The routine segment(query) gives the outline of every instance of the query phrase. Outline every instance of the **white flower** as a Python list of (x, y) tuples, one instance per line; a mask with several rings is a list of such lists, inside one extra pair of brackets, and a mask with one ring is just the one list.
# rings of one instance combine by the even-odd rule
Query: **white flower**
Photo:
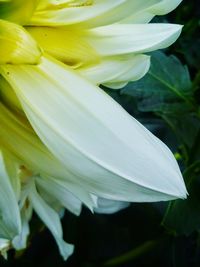
[[(112, 0), (80, 1), (67, 0), (63, 1), (49, 0), (31, 1), (20, 0), (16, 1), (0, 1), (0, 91), (1, 95), (0, 110), (0, 147), (4, 154), (6, 167), (3, 171), (1, 181), (4, 194), (0, 199), (0, 212), (5, 215), (1, 221), (0, 236), (17, 249), (25, 248), (29, 229), (29, 223), (33, 209), (54, 235), (62, 256), (66, 259), (73, 252), (73, 246), (63, 241), (59, 213), (64, 207), (79, 215), (82, 202), (92, 210), (98, 202), (97, 197), (115, 200), (141, 202), (162, 201), (186, 197), (186, 189), (178, 165), (169, 149), (97, 86), (103, 84), (112, 88), (120, 88), (128, 82), (140, 79), (148, 71), (151, 58), (143, 53), (167, 47), (177, 39), (183, 26), (170, 24), (147, 24), (154, 15), (164, 14), (175, 8), (181, 1)], [(7, 236), (4, 231), (4, 224), (11, 234)], [(4, 203), (13, 211), (8, 214)], [(1, 161), (1, 169), (5, 164)]]

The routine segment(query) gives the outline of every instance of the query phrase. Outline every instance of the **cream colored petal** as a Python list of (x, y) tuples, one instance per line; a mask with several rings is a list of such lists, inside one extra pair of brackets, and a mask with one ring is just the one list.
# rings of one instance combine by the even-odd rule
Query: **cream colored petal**
[(0, 251), (1, 257), (2, 255), (4, 259), (7, 260), (7, 252), (10, 248), (11, 244), (10, 240), (2, 238), (0, 238)]
[[(125, 2), (125, 0), (96, 0), (94, 5), (89, 3), (85, 5), (75, 6), (68, 6), (60, 8), (56, 7), (43, 9), (39, 7), (38, 8), (35, 12), (32, 18), (31, 17), (30, 25), (57, 26), (73, 24), (82, 23), (80, 22), (86, 21), (101, 15), (116, 7)], [(92, 2), (94, 1), (89, 1)]]
[(36, 183), (40, 189), (41, 191), (41, 189), (46, 192), (49, 196), (55, 198), (60, 204), (60, 205), (64, 207), (70, 211), (74, 214), (78, 216), (80, 215), (81, 211), (82, 205), (81, 201), (74, 196), (66, 187), (58, 185), (60, 184), (58, 183), (57, 183), (56, 179), (43, 179), (39, 177), (36, 179)]
[(3, 20), (0, 19), (0, 64), (38, 64), (42, 53), (36, 42), (31, 36), (22, 26)]
[(7, 20), (23, 25), (28, 22), (32, 15), (36, 7), (38, 0), (13, 0), (11, 1), (1, 1), (0, 4), (0, 18), (3, 19)]
[(140, 53), (149, 52), (154, 50), (166, 48), (176, 41), (179, 36), (181, 32), (182, 26), (173, 24), (138, 24), (134, 25), (120, 24), (115, 24), (113, 25), (105, 26), (86, 31), (85, 32), (85, 40), (92, 46), (93, 46), (100, 55), (111, 56), (129, 53)]
[(120, 211), (130, 206), (130, 203), (127, 202), (117, 201), (101, 198), (98, 198), (98, 207), (94, 209), (95, 213), (104, 214), (112, 214)]
[(149, 6), (143, 7), (143, 9), (139, 10), (138, 11), (138, 12), (133, 13), (129, 16), (125, 17), (123, 18), (125, 19), (121, 20), (121, 23), (147, 23), (156, 15), (163, 15), (168, 13), (175, 9), (182, 1), (183, 0), (159, 0), (161, 1), (157, 1), (153, 4)]
[(22, 108), (20, 103), (15, 93), (9, 83), (1, 76), (0, 77), (0, 90), (1, 102), (2, 102), (7, 105), (11, 109), (18, 112), (22, 112)]
[(112, 99), (101, 90), (80, 77), (75, 72), (58, 62), (48, 58), (43, 58), (42, 64), (38, 66), (5, 66), (1, 67), (2, 73), (14, 88), (32, 124), (39, 136), (57, 158), (73, 173), (80, 178), (80, 183), (92, 193), (102, 197), (113, 199), (129, 201), (156, 201), (173, 199), (177, 197), (185, 198), (186, 190), (178, 165), (169, 149), (138, 122), (135, 120)]
[(49, 206), (47, 204), (40, 196), (37, 191), (34, 183), (32, 183), (29, 195), (29, 199), (35, 211), (43, 222), (48, 227), (55, 239), (59, 248), (60, 253), (65, 260), (73, 253), (73, 250), (74, 246), (67, 243), (63, 240), (63, 236), (61, 224), (60, 219), (57, 213)]
[(4, 148), (2, 149), (3, 153), (5, 166), (10, 180), (11, 184), (17, 200), (19, 200), (21, 188), (20, 180), (18, 177), (18, 173), (19, 163), (16, 157), (9, 151)]
[(28, 31), (37, 42), (44, 51), (61, 61), (73, 67), (78, 67), (80, 66), (98, 62), (100, 56), (96, 53), (95, 48), (91, 47), (84, 39), (79, 36), (79, 32), (69, 28), (57, 27), (27, 27)]
[(19, 209), (17, 202), (17, 200), (12, 188), (5, 166), (3, 158), (2, 153), (0, 153), (0, 237), (5, 239), (12, 240), (15, 236), (19, 234), (21, 230), (21, 225)]
[[(8, 153), (13, 154), (13, 160), (12, 164), (22, 165), (23, 168), (25, 164), (25, 167), (34, 173), (40, 173), (47, 181), (56, 179), (57, 186), (67, 189), (71, 192), (90, 209), (92, 210), (96, 205), (86, 189), (85, 189), (80, 185), (79, 178), (67, 170), (48, 150), (41, 142), (27, 123), (16, 116), (9, 112), (7, 108), (0, 104), (0, 119), (1, 123), (0, 134), (0, 145), (4, 147)], [(24, 200), (27, 196), (27, 192), (23, 198)], [(16, 158), (14, 161), (14, 156)], [(10, 162), (5, 162), (8, 164)]]
[(99, 0), (89, 1), (61, 1), (59, 5), (57, 1), (47, 1), (43, 0), (45, 1), (41, 1), (32, 19), (32, 24), (43, 25), (55, 25), (53, 26), (74, 24), (79, 27), (85, 27), (89, 28), (111, 24), (118, 22), (125, 23), (146, 23), (150, 21), (155, 15), (162, 15), (170, 12), (178, 6), (182, 0), (142, 0), (106, 1)]
[(17, 250), (21, 250), (26, 248), (27, 247), (27, 243), (28, 237), (30, 233), (30, 231), (29, 222), (32, 216), (32, 207), (30, 204), (29, 207), (24, 207), (21, 211), (22, 229), (19, 235), (15, 237), (12, 241), (12, 243), (13, 247)]
[(134, 56), (130, 54), (129, 56), (105, 58), (98, 64), (92, 65), (77, 69), (77, 70), (81, 75), (89, 80), (95, 84), (125, 84), (130, 81), (135, 81), (141, 78), (146, 74), (149, 69), (150, 65), (150, 57), (145, 55), (138, 55)]

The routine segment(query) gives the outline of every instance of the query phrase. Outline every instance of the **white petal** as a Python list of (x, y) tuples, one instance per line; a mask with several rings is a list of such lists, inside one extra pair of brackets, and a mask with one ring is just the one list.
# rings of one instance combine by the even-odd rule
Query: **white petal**
[(112, 214), (117, 212), (126, 208), (131, 204), (127, 202), (126, 202), (110, 200), (102, 198), (98, 198), (98, 207), (94, 209), (95, 213), (106, 214)]
[(36, 25), (53, 26), (75, 24), (90, 20), (90, 19), (95, 18), (109, 11), (118, 6), (122, 3), (126, 1), (124, 0), (96, 0), (94, 5), (90, 5), (71, 7), (67, 7), (57, 8), (56, 6), (48, 9), (48, 8), (44, 9), (44, 10), (39, 7), (34, 14), (30, 22), (31, 25)]
[[(29, 169), (36, 173), (39, 173), (48, 180), (56, 179), (58, 185), (67, 189), (75, 195), (81, 201), (92, 211), (96, 205), (87, 190), (83, 189), (79, 182), (79, 178), (67, 170), (65, 166), (58, 161), (48, 150), (42, 143), (33, 131), (27, 124), (24, 120), (20, 120), (20, 118), (11, 113), (5, 106), (0, 103), (0, 119), (1, 123), (0, 134), (0, 139), (3, 145), (10, 151), (9, 154), (14, 154), (18, 160), (13, 159), (13, 164), (18, 164), (15, 162), (20, 162), (21, 165), (25, 165)], [(21, 202), (23, 207), (23, 203), (22, 199), (25, 200), (27, 196), (29, 189), (25, 187), (22, 191)], [(17, 177), (12, 177), (15, 179)]]
[(7, 259), (7, 252), (10, 248), (10, 240), (2, 238), (0, 238), (0, 252), (1, 256), (3, 256), (6, 261)]
[(29, 199), (34, 209), (40, 218), (45, 224), (49, 229), (53, 235), (58, 245), (60, 253), (63, 257), (66, 260), (73, 252), (73, 245), (71, 245), (67, 243), (63, 240), (63, 235), (60, 220), (58, 214), (49, 206), (44, 201), (37, 192), (36, 188), (34, 183), (32, 183), (31, 190), (30, 189)]
[(93, 27), (100, 26), (108, 24), (112, 24), (119, 21), (126, 22), (138, 22), (138, 18), (140, 13), (140, 22), (147, 22), (141, 19), (145, 16), (142, 14), (147, 13), (150, 14), (151, 18), (155, 15), (165, 14), (171, 11), (177, 7), (181, 0), (164, 0), (166, 1), (158, 0), (142, 0), (138, 1), (128, 0), (121, 0), (116, 1), (108, 0), (96, 0), (91, 4), (80, 5), (76, 3), (69, 4), (69, 1), (59, 1), (59, 3), (56, 1), (44, 1), (40, 1), (40, 2), (36, 11), (34, 14), (30, 23), (38, 25), (55, 25), (53, 26), (75, 24), (79, 27)]
[(155, 24), (138, 24), (134, 25), (128, 24), (116, 24), (112, 25), (104, 26), (90, 30), (85, 31), (85, 39), (91, 46), (95, 48), (98, 53), (105, 56), (110, 56), (123, 54), (130, 53), (142, 53), (165, 48), (174, 43), (179, 36), (181, 32), (182, 26), (174, 24)]
[(81, 207), (82, 205), (80, 200), (76, 198), (73, 194), (68, 191), (66, 187), (58, 185), (60, 184), (58, 183), (57, 183), (56, 179), (43, 179), (39, 177), (37, 178), (36, 179), (36, 183), (39, 187), (41, 189), (51, 196), (55, 198), (61, 205), (76, 215), (79, 216), (81, 212)]
[(21, 225), (20, 216), (19, 210), (16, 197), (13, 190), (8, 176), (5, 167), (3, 157), (1, 151), (0, 153), (0, 237), (3, 238), (11, 240), (13, 238), (19, 233), (21, 229)]
[(175, 9), (182, 1), (183, 0), (162, 0), (158, 1), (154, 1), (154, 4), (152, 1), (151, 5), (144, 7), (146, 6), (142, 6), (142, 8), (136, 12), (132, 13), (130, 16), (124, 17), (123, 21), (122, 19), (121, 22), (122, 23), (147, 23), (156, 15), (163, 15), (168, 13)]
[(0, 238), (0, 251), (8, 247), (9, 247), (10, 243), (11, 242), (7, 239)]
[(32, 207), (30, 204), (27, 211), (27, 207), (24, 207), (21, 212), (22, 228), (22, 229), (19, 235), (14, 238), (12, 242), (13, 247), (17, 250), (21, 250), (26, 248), (27, 246), (27, 240), (30, 233), (29, 222), (32, 215)]
[(109, 88), (114, 89), (120, 89), (124, 87), (129, 83), (127, 82), (122, 82), (116, 83), (112, 82), (114, 83), (104, 83), (103, 85)]
[(138, 122), (134, 119), (111, 98), (101, 90), (80, 77), (75, 72), (59, 62), (43, 58), (43, 63), (38, 66), (2, 66), (4, 76), (12, 85), (20, 99), (23, 106), (33, 126), (43, 141), (61, 162), (73, 173), (78, 176), (83, 187), (92, 193), (102, 197), (119, 200), (132, 201), (156, 201), (173, 199), (177, 197), (185, 197), (186, 191), (178, 165), (169, 149)]
[(130, 81), (135, 81), (141, 78), (146, 74), (149, 69), (150, 65), (150, 57), (145, 55), (135, 55), (137, 56), (129, 55), (131, 56), (121, 57), (107, 58), (103, 59), (101, 63), (94, 65), (81, 68), (77, 70), (81, 75), (89, 80), (95, 84), (114, 83), (126, 83)]
[(133, 23), (146, 23), (150, 21), (155, 15), (163, 15), (168, 13), (175, 9), (179, 5), (182, 0), (137, 0), (139, 1), (133, 0), (127, 0), (120, 4), (115, 7), (101, 15), (85, 21), (81, 21), (78, 25), (80, 27), (85, 27), (89, 28), (101, 26), (121, 22), (119, 23), (124, 23), (128, 24)]
[(20, 180), (17, 176), (18, 166), (19, 168), (19, 163), (16, 157), (9, 151), (5, 149), (3, 149), (4, 161), (7, 172), (13, 189), (17, 200), (19, 199), (20, 195), (21, 186), (20, 184)]

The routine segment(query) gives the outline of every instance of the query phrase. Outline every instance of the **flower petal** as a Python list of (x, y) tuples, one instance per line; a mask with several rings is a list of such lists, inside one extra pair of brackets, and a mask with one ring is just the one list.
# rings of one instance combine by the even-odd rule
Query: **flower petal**
[(147, 23), (156, 15), (163, 15), (168, 13), (175, 9), (182, 1), (183, 0), (159, 0), (161, 1), (156, 1), (149, 6), (143, 7), (144, 8), (137, 11), (139, 12), (135, 12), (121, 20), (121, 23)]
[(110, 56), (123, 54), (130, 53), (142, 53), (165, 48), (172, 44), (179, 36), (181, 32), (182, 26), (174, 24), (138, 24), (134, 25), (128, 24), (115, 24), (113, 25), (103, 26), (101, 27), (85, 31), (85, 40), (93, 47), (95, 47), (96, 51), (101, 55), (106, 56)]
[(29, 20), (33, 13), (36, 7), (37, 1), (35, 0), (13, 0), (11, 1), (1, 1), (0, 4), (0, 18), (3, 19), (18, 23), (19, 24), (23, 25)]
[(34, 209), (40, 218), (52, 233), (56, 241), (59, 248), (60, 253), (63, 257), (66, 260), (73, 252), (73, 250), (74, 246), (67, 243), (63, 240), (63, 236), (62, 229), (59, 216), (58, 215), (51, 207), (47, 205), (37, 192), (34, 182), (32, 184), (29, 195), (29, 199)]
[(98, 207), (94, 209), (95, 213), (104, 214), (112, 214), (122, 210), (128, 207), (129, 207), (130, 203), (127, 202), (117, 201), (101, 198), (98, 198)]
[(2, 153), (0, 153), (0, 237), (3, 238), (11, 240), (17, 235), (18, 235), (21, 230), (21, 225), (19, 209), (16, 198), (11, 185), (10, 182), (9, 178), (6, 171), (3, 158)]
[(68, 191), (66, 187), (58, 185), (60, 184), (58, 183), (57, 183), (56, 179), (41, 179), (39, 176), (36, 180), (36, 183), (40, 189), (41, 190), (48, 194), (53, 198), (54, 198), (64, 207), (70, 211), (74, 214), (78, 216), (80, 215), (82, 206), (81, 201), (74, 196), (73, 194)]
[(10, 246), (10, 240), (2, 238), (0, 238), (0, 252), (1, 256), (5, 257), (3, 258), (7, 260), (7, 251), (9, 250)]
[(0, 64), (38, 64), (41, 56), (41, 51), (36, 42), (31, 36), (22, 26), (3, 20), (0, 20), (0, 41), (1, 39), (0, 46)]
[(30, 233), (29, 222), (31, 218), (32, 214), (32, 207), (30, 204), (28, 208), (27, 207), (22, 209), (21, 214), (22, 225), (22, 229), (19, 235), (14, 238), (12, 242), (13, 247), (17, 250), (21, 250), (26, 248), (27, 244), (27, 240)]
[(30, 23), (31, 25), (56, 26), (66, 25), (83, 22), (99, 16), (118, 6), (122, 3), (126, 1), (124, 0), (96, 0), (94, 4), (89, 1), (88, 2), (90, 3), (83, 5), (75, 5), (70, 7), (69, 5), (60, 7), (59, 5), (47, 7), (40, 7), (40, 4), (34, 13), (32, 18), (31, 19)]
[[(136, 0), (106, 1), (99, 0), (93, 1), (82, 1), (81, 0), (82, 4), (78, 3), (81, 1), (59, 1), (59, 4), (57, 1), (49, 0), (50, 1), (42, 0), (39, 4), (30, 24), (52, 26), (67, 25), (74, 24), (79, 27), (85, 27), (89, 28), (101, 26), (115, 23), (120, 21), (123, 23), (132, 23), (139, 22), (144, 23), (149, 21), (152, 17), (156, 15), (165, 14), (176, 8), (182, 0), (147, 0), (134, 1)], [(143, 18), (147, 17), (148, 13), (148, 20)]]
[(73, 173), (78, 176), (83, 187), (92, 193), (102, 197), (113, 199), (129, 201), (152, 201), (167, 200), (186, 196), (186, 189), (178, 166), (171, 152), (165, 145), (134, 119), (113, 100), (101, 90), (80, 77), (73, 71), (62, 64), (51, 59), (44, 58), (40, 66), (2, 66), (1, 71), (3, 75), (11, 84), (20, 99), (26, 113), (39, 136), (57, 158)]
[(44, 51), (61, 61), (73, 67), (94, 63), (99, 60), (99, 56), (96, 52), (94, 48), (89, 45), (84, 39), (79, 36), (78, 31), (69, 28), (57, 27), (27, 27), (28, 32), (30, 33)]
[(19, 200), (21, 187), (20, 183), (20, 179), (18, 179), (17, 175), (19, 164), (19, 163), (16, 157), (9, 151), (4, 148), (2, 150), (3, 152), (4, 162), (9, 178), (14, 192), (17, 200)]
[(1, 76), (0, 77), (0, 88), (1, 102), (2, 102), (8, 106), (11, 109), (18, 112), (22, 112), (22, 108), (20, 103), (15, 93), (9, 83)]
[(106, 58), (101, 61), (101, 63), (89, 66), (78, 68), (77, 71), (84, 77), (85, 77), (95, 84), (118, 84), (122, 83), (122, 84), (126, 83), (130, 81), (135, 81), (141, 78), (146, 74), (149, 69), (150, 65), (150, 57), (145, 55), (129, 55), (131, 56), (116, 57), (110, 58)]
[[(34, 133), (30, 127), (24, 120), (20, 120), (17, 116), (15, 116), (5, 107), (0, 103), (0, 119), (1, 123), (0, 134), (0, 145), (7, 149), (5, 150), (10, 152), (8, 153), (13, 153), (17, 159), (18, 162), (22, 165), (24, 164), (27, 168), (36, 173), (40, 173), (44, 179), (50, 180), (56, 179), (58, 186), (63, 187), (67, 189), (71, 192), (90, 209), (92, 210), (96, 205), (92, 198), (86, 190), (80, 186), (79, 178), (74, 175), (68, 170), (51, 154)], [(17, 161), (13, 159), (13, 165)]]

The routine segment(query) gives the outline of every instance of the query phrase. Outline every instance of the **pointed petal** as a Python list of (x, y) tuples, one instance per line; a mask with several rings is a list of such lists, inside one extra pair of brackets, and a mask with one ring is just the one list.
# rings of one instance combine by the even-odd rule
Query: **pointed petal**
[(117, 201), (101, 198), (98, 198), (98, 207), (94, 209), (95, 213), (104, 214), (112, 214), (122, 210), (128, 207), (129, 207), (130, 203), (127, 202)]
[(40, 60), (41, 55), (41, 51), (36, 42), (31, 36), (22, 26), (3, 20), (0, 19), (0, 41), (1, 39), (0, 46), (0, 64), (38, 64)]
[(56, 199), (61, 205), (70, 211), (74, 214), (78, 216), (80, 215), (82, 206), (81, 201), (74, 196), (73, 194), (68, 191), (66, 187), (60, 186), (56, 181), (56, 179), (41, 179), (39, 176), (36, 180), (36, 183), (40, 189), (40, 190), (44, 191), (52, 197)]
[(34, 13), (30, 23), (31, 25), (56, 26), (75, 24), (83, 22), (99, 16), (118, 6), (122, 3), (126, 1), (124, 0), (96, 0), (94, 4), (89, 1), (84, 1), (87, 3), (83, 5), (77, 4), (79, 5), (66, 5), (66, 6), (61, 4), (61, 6), (57, 5), (52, 5), (49, 9), (47, 5), (47, 7), (42, 7), (38, 6), (37, 10)]
[(0, 18), (3, 19), (7, 20), (23, 25), (27, 22), (28, 22), (32, 15), (36, 7), (36, 5), (38, 1), (36, 0), (14, 0), (10, 1), (1, 1), (0, 4)]
[(19, 199), (21, 187), (20, 180), (17, 176), (17, 175), (19, 164), (15, 156), (9, 151), (4, 148), (2, 151), (3, 151), (4, 161), (5, 166), (11, 183), (13, 191), (14, 191), (17, 201)]
[[(112, 24), (120, 21), (120, 20), (124, 23), (133, 23), (138, 22), (143, 23), (147, 22), (152, 19), (156, 15), (165, 14), (175, 9), (182, 0), (145, 0), (135, 1), (131, 0), (111, 1), (104, 1), (100, 0), (92, 1), (82, 1), (82, 4), (77, 1), (59, 1), (59, 3), (54, 0), (42, 0), (39, 4), (31, 22), (33, 24), (40, 25), (44, 25), (53, 26), (75, 24), (79, 27), (85, 27), (89, 28), (101, 26), (108, 24)], [(145, 16), (145, 14), (148, 14), (148, 20), (143, 19)]]
[(22, 112), (22, 108), (18, 99), (15, 93), (12, 88), (6, 80), (1, 76), (0, 77), (0, 88), (1, 102), (2, 102), (8, 106), (9, 108), (14, 110), (18, 112)]
[[(79, 179), (62, 165), (48, 150), (41, 142), (27, 123), (24, 119), (22, 120), (13, 114), (4, 106), (0, 102), (0, 119), (1, 123), (0, 134), (0, 144), (8, 151), (12, 154), (16, 156), (17, 160), (21, 165), (25, 164), (26, 167), (34, 172), (39, 173), (48, 180), (56, 179), (58, 186), (65, 188), (71, 192), (91, 210), (96, 206), (93, 200), (89, 194), (85, 189), (80, 186)], [(13, 165), (17, 161), (13, 159)], [(23, 199), (28, 195), (26, 193)]]
[(30, 233), (29, 222), (32, 215), (32, 207), (30, 204), (27, 211), (27, 207), (22, 209), (21, 214), (22, 225), (22, 229), (19, 235), (14, 238), (12, 242), (13, 247), (17, 250), (21, 250), (26, 248), (27, 246), (27, 240)]
[(89, 80), (95, 84), (104, 84), (111, 85), (112, 88), (112, 84), (125, 84), (130, 81), (135, 81), (141, 78), (146, 74), (149, 69), (150, 65), (150, 57), (145, 55), (138, 55), (134, 56), (133, 55), (129, 56), (125, 56), (109, 58), (102, 59), (101, 63), (77, 69), (77, 70), (81, 75)]
[(124, 54), (131, 53), (142, 53), (165, 48), (172, 44), (179, 36), (181, 32), (182, 26), (174, 24), (138, 24), (134, 25), (128, 24), (115, 24), (96, 28), (91, 30), (85, 31), (85, 40), (93, 47), (95, 47), (96, 51), (101, 55), (108, 56)]
[(178, 166), (172, 154), (167, 147), (127, 113), (112, 99), (101, 90), (80, 77), (76, 73), (59, 62), (44, 58), (40, 66), (1, 66), (2, 73), (14, 88), (33, 126), (43, 141), (61, 162), (73, 173), (78, 176), (82, 186), (92, 193), (106, 198), (129, 201), (152, 201), (167, 200), (186, 196), (186, 189)]
[[(121, 22), (122, 23), (147, 23), (156, 15), (163, 15), (168, 13), (175, 9), (182, 1), (182, 0), (162, 0), (158, 1), (151, 1), (151, 5), (141, 6), (141, 9), (136, 12), (132, 13), (130, 16), (124, 17), (123, 21), (122, 19)], [(148, 2), (147, 1), (143, 0), (141, 2), (145, 1), (146, 2)]]
[(63, 257), (66, 260), (73, 252), (73, 245), (71, 245), (67, 243), (63, 240), (63, 235), (59, 216), (58, 215), (51, 207), (47, 205), (37, 192), (36, 188), (34, 183), (32, 183), (31, 189), (29, 195), (29, 199), (32, 204), (33, 208), (40, 218), (52, 233), (56, 241), (59, 248), (60, 253)]
[(0, 252), (1, 256), (3, 256), (6, 261), (7, 259), (7, 252), (10, 248), (10, 240), (2, 238), (0, 238)]
[(6, 171), (3, 158), (2, 153), (0, 153), (0, 237), (3, 238), (11, 240), (20, 232), (21, 228), (20, 214), (16, 198), (11, 185), (10, 182), (9, 178)]
[(79, 36), (79, 32), (75, 30), (61, 27), (27, 27), (28, 31), (37, 42), (44, 51), (61, 61), (73, 67), (75, 67), (84, 65), (98, 62), (100, 56), (96, 52), (94, 48), (89, 45), (84, 39)]

